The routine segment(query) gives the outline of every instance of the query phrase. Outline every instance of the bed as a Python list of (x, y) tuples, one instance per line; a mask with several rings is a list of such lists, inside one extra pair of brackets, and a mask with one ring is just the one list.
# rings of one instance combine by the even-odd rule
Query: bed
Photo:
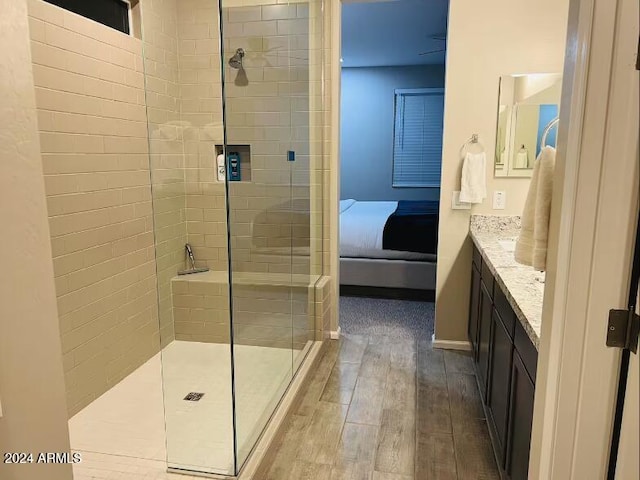
[(340, 285), (351, 286), (419, 290), (435, 290), (438, 219), (439, 203), (434, 201), (359, 201), (351, 199), (340, 201)]

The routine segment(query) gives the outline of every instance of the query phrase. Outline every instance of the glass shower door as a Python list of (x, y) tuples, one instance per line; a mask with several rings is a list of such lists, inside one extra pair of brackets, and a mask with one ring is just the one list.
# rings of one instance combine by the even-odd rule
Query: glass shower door
[(233, 357), (236, 469), (241, 468), (292, 380), (292, 320), (293, 316), (292, 283), (292, 168), (293, 162), (290, 81), (291, 21), (296, 21), (297, 6), (277, 3), (238, 6), (234, 0), (222, 0), (224, 122), (227, 169), (228, 214)]

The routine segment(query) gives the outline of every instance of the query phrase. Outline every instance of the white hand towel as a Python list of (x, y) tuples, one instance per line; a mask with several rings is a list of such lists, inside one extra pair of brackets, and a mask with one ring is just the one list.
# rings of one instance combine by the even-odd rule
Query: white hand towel
[(517, 153), (515, 164), (515, 168), (522, 169), (524, 169), (528, 168), (528, 153), (525, 149), (525, 151), (521, 151)]
[(546, 261), (549, 225), (552, 196), (556, 150), (552, 147), (545, 147), (535, 161), (533, 173), (521, 221), (521, 233), (516, 243), (515, 254), (515, 260), (522, 264), (532, 266), (535, 270), (546, 271)]
[(487, 197), (486, 190), (486, 156), (484, 152), (481, 153), (466, 153), (462, 169), (460, 202), (473, 203), (482, 203), (483, 199)]

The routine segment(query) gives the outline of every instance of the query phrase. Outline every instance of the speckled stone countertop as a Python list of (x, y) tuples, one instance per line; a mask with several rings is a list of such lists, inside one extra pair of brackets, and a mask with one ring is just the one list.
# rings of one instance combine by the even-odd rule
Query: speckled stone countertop
[(520, 217), (514, 216), (504, 216), (472, 215), (470, 229), (471, 238), (481, 253), (482, 258), (495, 278), (498, 285), (504, 293), (515, 313), (537, 350), (540, 336), (544, 283), (544, 273), (534, 271), (531, 267), (519, 264), (515, 261), (513, 251), (507, 251), (498, 241), (512, 239), (518, 236), (520, 228)]

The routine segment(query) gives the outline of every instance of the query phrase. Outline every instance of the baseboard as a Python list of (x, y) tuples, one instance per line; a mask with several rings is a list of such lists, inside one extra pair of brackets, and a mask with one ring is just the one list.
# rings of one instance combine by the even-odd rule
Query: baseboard
[(341, 328), (339, 325), (336, 331), (330, 331), (330, 339), (334, 340), (338, 340), (340, 337), (341, 332)]
[(438, 349), (456, 350), (465, 351), (472, 351), (471, 345), (469, 341), (459, 341), (443, 340), (435, 339), (435, 333), (432, 337), (432, 344), (433, 348)]

